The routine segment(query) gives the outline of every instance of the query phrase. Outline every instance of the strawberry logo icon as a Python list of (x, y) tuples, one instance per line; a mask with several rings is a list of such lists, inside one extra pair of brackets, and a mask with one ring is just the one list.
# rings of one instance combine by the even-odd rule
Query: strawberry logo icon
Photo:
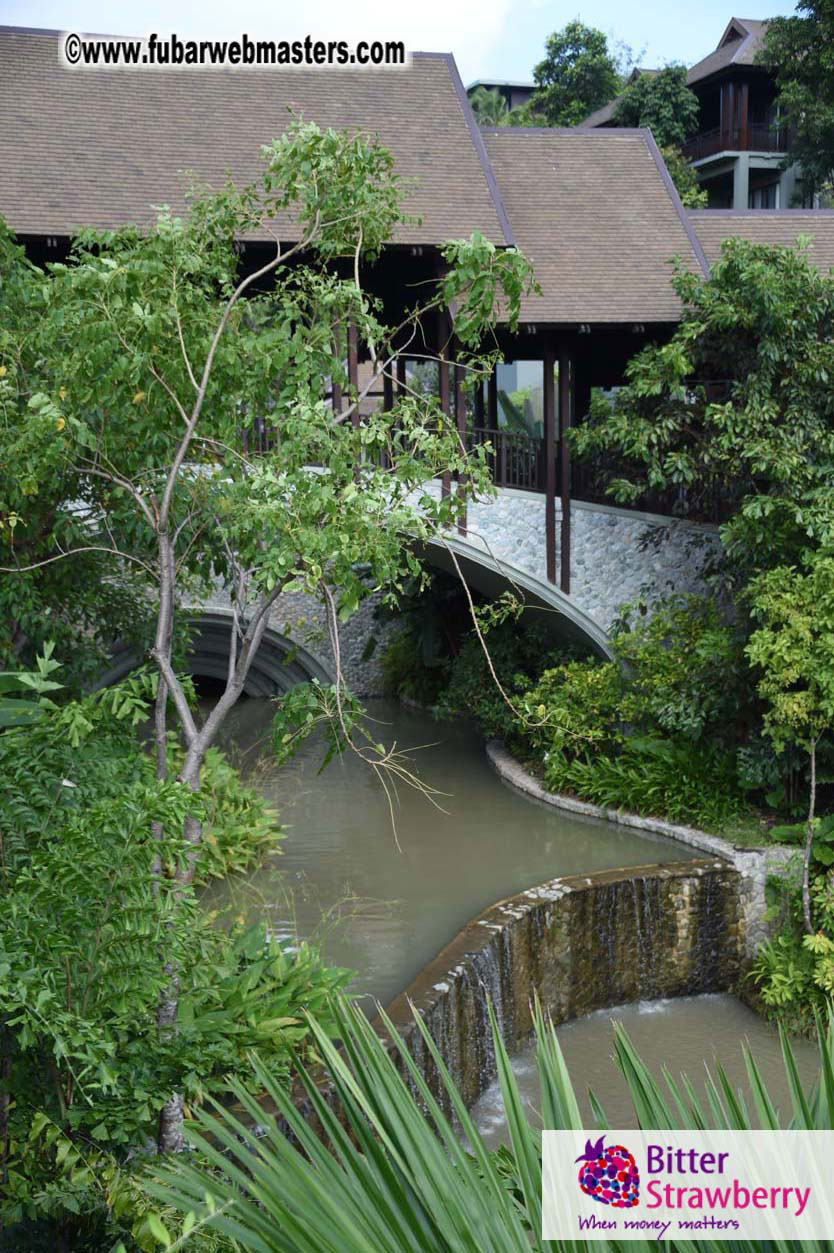
[(586, 1140), (585, 1153), (576, 1159), (581, 1164), (578, 1179), (581, 1190), (595, 1201), (617, 1208), (631, 1208), (639, 1203), (639, 1171), (633, 1156), (623, 1145), (604, 1146), (604, 1135), (596, 1143)]

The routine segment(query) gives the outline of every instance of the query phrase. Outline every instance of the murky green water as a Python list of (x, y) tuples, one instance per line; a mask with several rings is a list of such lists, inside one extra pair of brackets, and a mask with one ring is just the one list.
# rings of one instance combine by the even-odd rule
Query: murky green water
[(327, 958), (358, 971), (354, 989), (388, 1004), (472, 916), (489, 904), (553, 877), (581, 872), (688, 858), (693, 850), (674, 842), (595, 821), (569, 817), (519, 796), (500, 782), (487, 764), (481, 738), (466, 724), (438, 723), (428, 716), (402, 709), (397, 702), (371, 701), (368, 712), (378, 721), (378, 738), (403, 748), (429, 745), (413, 755), (426, 782), (441, 792), (442, 812), (413, 790), (401, 788), (395, 810), (396, 838), (384, 791), (372, 771), (352, 754), (318, 772), (322, 751), (320, 742), (307, 745), (293, 762), (280, 769), (272, 764), (269, 743), (270, 702), (252, 699), (238, 705), (226, 734), (225, 745), (279, 812), (288, 832), (280, 854), (243, 880), (213, 888), (210, 895), (226, 900), (231, 895), (248, 916), (265, 915), (278, 935), (321, 936)]
[[(789, 1118), (790, 1103), (777, 1031), (752, 1011), (729, 995), (712, 994), (627, 1005), (597, 1012), (559, 1026), (556, 1032), (584, 1115), (592, 1126), (587, 1092), (590, 1088), (602, 1105), (612, 1127), (637, 1127), (625, 1084), (614, 1060), (612, 1021), (620, 1021), (654, 1076), (660, 1080), (662, 1067), (666, 1066), (676, 1080), (684, 1072), (703, 1097), (705, 1069), (718, 1057), (727, 1072), (733, 1087), (743, 1091), (751, 1115), (754, 1108), (747, 1082), (741, 1042), (749, 1042), (774, 1103), (783, 1112), (783, 1126)], [(508, 1141), (499, 1087), (496, 1082), (482, 1096), (471, 1109), (475, 1122), (488, 1145), (494, 1148)], [(532, 1047), (514, 1057), (513, 1066), (527, 1111), (536, 1120), (539, 1097), (535, 1052)], [(793, 1044), (800, 1075), (807, 1086), (817, 1077), (817, 1051), (811, 1043), (800, 1039)]]

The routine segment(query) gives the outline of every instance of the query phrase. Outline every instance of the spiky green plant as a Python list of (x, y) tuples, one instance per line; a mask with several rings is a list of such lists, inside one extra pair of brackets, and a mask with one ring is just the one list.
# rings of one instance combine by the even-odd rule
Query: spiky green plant
[[(342, 1040), (341, 1053), (315, 1022), (310, 1023), (348, 1129), (339, 1121), (308, 1073), (301, 1071), (302, 1082), (325, 1134), (318, 1138), (282, 1088), (259, 1066), (260, 1080), (297, 1141), (296, 1148), (239, 1083), (231, 1085), (251, 1124), (216, 1105), (214, 1113), (201, 1113), (192, 1138), (211, 1166), (197, 1168), (185, 1159), (159, 1169), (152, 1190), (158, 1199), (186, 1216), (184, 1231), (196, 1231), (206, 1224), (228, 1237), (232, 1248), (261, 1253), (530, 1253), (530, 1249), (578, 1253), (585, 1244), (541, 1241), (541, 1135), (528, 1121), (505, 1047), (492, 1018), (498, 1074), (506, 1112), (510, 1150), (487, 1150), (421, 1018), (416, 1019), (460, 1128), (445, 1115), (391, 1021), (382, 1018), (416, 1093), (415, 1097), (365, 1016), (346, 1002), (336, 1008)], [(615, 1049), (640, 1126), (659, 1129), (712, 1127), (748, 1130), (753, 1116), (719, 1064), (708, 1080), (703, 1103), (688, 1080), (677, 1081), (665, 1070), (662, 1085), (650, 1074), (622, 1028), (615, 1028)], [(786, 1034), (780, 1040), (792, 1106), (791, 1128), (834, 1129), (834, 1014), (825, 1029), (818, 1027), (820, 1071), (813, 1089), (804, 1091)], [(536, 1008), (540, 1108), (545, 1128), (585, 1127), (552, 1023)], [(752, 1054), (744, 1052), (756, 1120), (765, 1129), (779, 1126), (779, 1117)], [(639, 1242), (594, 1241), (594, 1249), (639, 1253)], [(591, 1097), (598, 1129), (609, 1128), (604, 1111)], [(733, 1253), (760, 1250), (753, 1242), (733, 1241)], [(694, 1253), (702, 1243), (676, 1241), (674, 1248)], [(832, 1241), (806, 1246), (830, 1253)], [(171, 1249), (188, 1243), (188, 1234), (170, 1243)], [(256, 1139), (253, 1122), (264, 1130)]]

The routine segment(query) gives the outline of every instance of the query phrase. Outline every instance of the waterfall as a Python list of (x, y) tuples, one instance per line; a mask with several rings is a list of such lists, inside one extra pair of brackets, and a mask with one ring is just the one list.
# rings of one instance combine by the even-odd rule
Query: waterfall
[[(592, 1011), (632, 1001), (731, 989), (742, 969), (738, 871), (721, 860), (702, 860), (605, 872), (556, 880), (500, 903), (469, 924), (388, 1010), (408, 1043), (416, 1044), (419, 1035), (411, 1018), (411, 1002), (423, 1016), (467, 1104), (473, 1102), (496, 1075), (487, 1005), (491, 1002), (501, 1036), (511, 1053), (526, 1044), (532, 1029), (531, 1003), (536, 996), (556, 1024)], [(420, 1048), (420, 1063), (434, 1093), (441, 1095), (435, 1068)]]

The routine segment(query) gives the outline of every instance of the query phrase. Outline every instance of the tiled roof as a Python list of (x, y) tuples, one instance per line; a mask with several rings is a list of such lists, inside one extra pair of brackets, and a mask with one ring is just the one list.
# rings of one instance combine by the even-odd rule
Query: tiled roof
[(722, 242), (728, 238), (737, 237), (764, 244), (794, 245), (800, 235), (811, 237), (810, 257), (821, 270), (827, 271), (834, 267), (834, 211), (816, 210), (742, 210), (736, 211), (705, 210), (689, 212), (690, 217), (708, 260), (712, 265), (719, 258)]
[(487, 149), (519, 247), (531, 258), (544, 295), (527, 298), (521, 318), (529, 322), (660, 322), (677, 320), (681, 309), (670, 283), (672, 257), (679, 256), (691, 267), (703, 273), (700, 247), (649, 132), (644, 130), (484, 128)]
[[(242, 184), (260, 172), (260, 147), (286, 129), (289, 107), (322, 125), (367, 130), (394, 153), (398, 173), (411, 182), (405, 209), (423, 222), (400, 227), (396, 242), (430, 244), (480, 231), (496, 244), (512, 241), (453, 57), (446, 54), (416, 54), (408, 67), (375, 71), (344, 69), (69, 69), (60, 59), (58, 33), (5, 28), (0, 28), (0, 213), (19, 234), (63, 235), (82, 225), (106, 228), (154, 219), (152, 206), (166, 203), (182, 209), (182, 171), (192, 171), (211, 185), (220, 186), (227, 173)], [(290, 222), (280, 225), (283, 238), (294, 238)]]
[[(716, 50), (690, 68), (687, 75), (687, 81), (690, 86), (731, 65), (752, 65), (763, 44), (768, 21), (732, 18), (726, 29)], [(728, 36), (733, 28), (741, 32), (740, 37), (727, 41)]]

